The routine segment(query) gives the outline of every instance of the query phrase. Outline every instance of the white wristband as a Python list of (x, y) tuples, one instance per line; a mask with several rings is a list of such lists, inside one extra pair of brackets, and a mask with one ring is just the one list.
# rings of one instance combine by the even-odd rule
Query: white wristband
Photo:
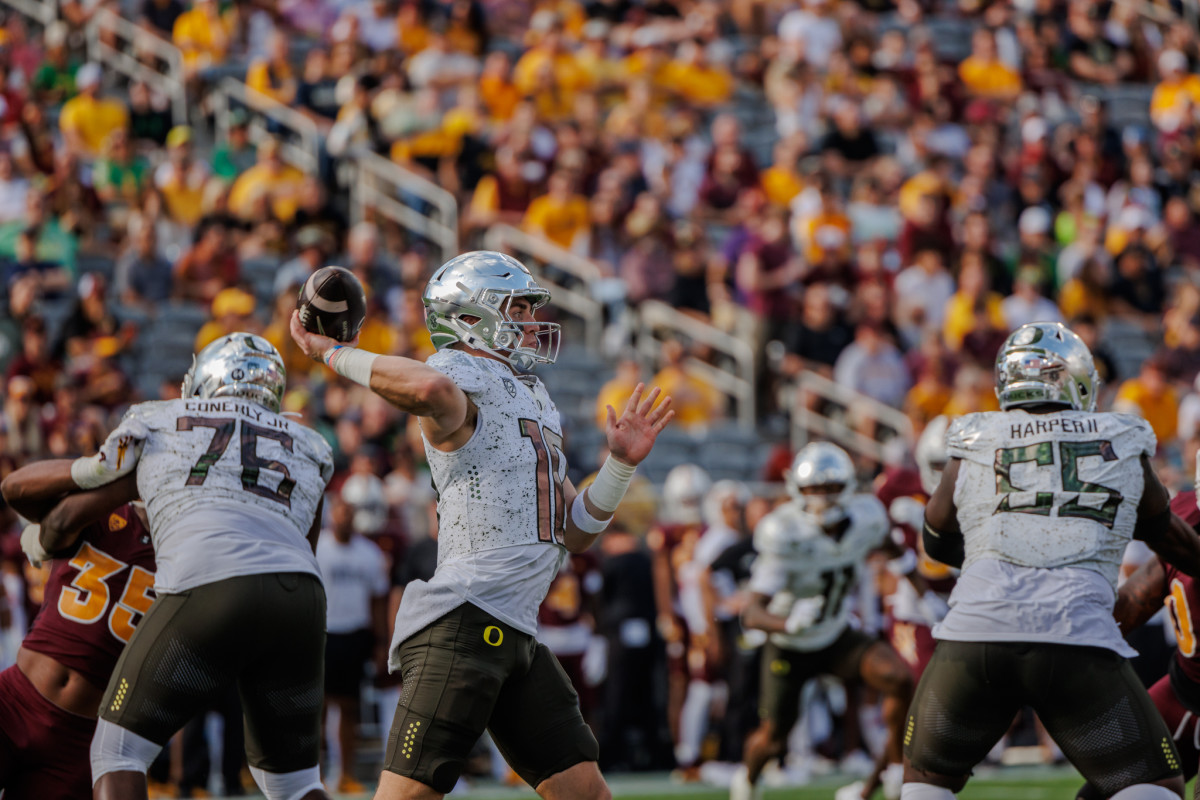
[(594, 518), (587, 509), (582, 492), (576, 496), (572, 504), (571, 513), (572, 522), (583, 532), (593, 535), (601, 534), (611, 521), (612, 517), (604, 520)]
[(340, 375), (369, 388), (373, 365), (379, 355), (361, 349), (344, 346), (333, 347), (323, 355), (323, 359), (327, 365)]
[(617, 509), (627, 490), (637, 467), (617, 461), (610, 454), (599, 471), (594, 481), (586, 490), (589, 498), (594, 506), (610, 515)]

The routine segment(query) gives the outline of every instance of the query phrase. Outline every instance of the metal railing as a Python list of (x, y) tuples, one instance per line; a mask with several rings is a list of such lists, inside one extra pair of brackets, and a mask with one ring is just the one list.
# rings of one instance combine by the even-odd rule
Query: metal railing
[(0, 3), (45, 27), (59, 18), (59, 5), (58, 0), (0, 0)]
[[(230, 115), (235, 102), (268, 119), (286, 134), (280, 137), (280, 152), (283, 159), (307, 174), (315, 174), (319, 169), (321, 150), (321, 132), (316, 122), (303, 114), (231, 77), (226, 77), (218, 83), (212, 97), (216, 127), (217, 141), (227, 140), (230, 123)], [(259, 124), (251, 124), (252, 137), (257, 138), (266, 134), (266, 127)]]
[(811, 407), (808, 401), (812, 395), (847, 411), (853, 406), (855, 415), (867, 417), (893, 430), (910, 445), (915, 440), (911, 420), (900, 411), (811, 371), (804, 371), (798, 376), (790, 402), (793, 446), (798, 449), (814, 434), (830, 440), (845, 448), (880, 463), (885, 462), (885, 443), (864, 434), (838, 417), (827, 415)]
[[(107, 8), (99, 8), (88, 25), (86, 33), (88, 55), (90, 59), (133, 79), (143, 81), (152, 88), (165, 94), (171, 99), (173, 120), (177, 124), (185, 124), (189, 118), (182, 53), (174, 44), (161, 36), (129, 21)], [(165, 72), (141, 61), (131, 53), (147, 53), (166, 65)], [(104, 33), (111, 34), (116, 45), (105, 38)], [(15, 0), (3, 0), (10, 3)]]
[[(358, 148), (352, 151), (349, 163), (353, 164), (354, 174), (351, 180), (351, 210), (354, 221), (362, 220), (367, 208), (373, 208), (377, 213), (436, 244), (441, 249), (443, 262), (458, 254), (458, 204), (453, 194), (429, 180), (365, 148)], [(430, 207), (427, 212), (404, 201), (404, 197), (414, 198)]]
[(539, 282), (551, 291), (551, 302), (565, 311), (583, 320), (585, 328), (585, 338), (588, 348), (594, 352), (599, 351), (604, 329), (604, 305), (593, 296), (591, 289), (604, 275), (603, 270), (592, 261), (557, 245), (541, 237), (535, 236), (507, 224), (497, 224), (488, 229), (483, 238), (484, 245), (487, 249), (529, 256), (570, 276), (578, 282), (579, 286), (567, 286), (555, 281), (543, 271), (538, 276)]
[(644, 359), (655, 363), (659, 355), (661, 343), (656, 334), (662, 332), (680, 334), (708, 347), (731, 362), (731, 368), (727, 369), (692, 358), (685, 361), (687, 368), (735, 401), (738, 422), (746, 427), (754, 426), (756, 419), (755, 396), (756, 374), (756, 357), (753, 347), (745, 340), (729, 334), (716, 327), (681, 312), (668, 304), (655, 300), (645, 300), (637, 308), (637, 352)]

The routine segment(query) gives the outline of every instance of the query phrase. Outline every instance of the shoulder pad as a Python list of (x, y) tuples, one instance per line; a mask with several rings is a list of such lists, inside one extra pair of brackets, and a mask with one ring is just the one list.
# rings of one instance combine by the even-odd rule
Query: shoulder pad
[(443, 349), (429, 356), (425, 364), (450, 377), (461, 390), (469, 394), (481, 391), (488, 385), (489, 374), (479, 358), (455, 349)]
[(808, 540), (818, 533), (815, 526), (802, 519), (797, 515), (789, 513), (786, 505), (771, 512), (760, 521), (754, 532), (754, 549), (761, 555), (770, 555), (783, 556), (794, 555), (804, 549)]
[(147, 401), (131, 406), (126, 412), (122, 419), (122, 423), (132, 420), (141, 422), (150, 428), (154, 428), (156, 423), (170, 419), (169, 427), (174, 430), (174, 418), (182, 412), (183, 399), (160, 401)]
[(955, 450), (962, 451), (970, 451), (974, 449), (985, 439), (987, 426), (987, 417), (985, 412), (976, 412), (956, 418), (951, 422), (946, 434), (946, 444), (949, 455), (953, 456)]
[(1138, 441), (1142, 453), (1153, 456), (1157, 449), (1157, 438), (1151, 426), (1147, 420), (1137, 415), (1119, 412), (1104, 412), (1113, 418), (1115, 422), (1129, 428), (1129, 433)]

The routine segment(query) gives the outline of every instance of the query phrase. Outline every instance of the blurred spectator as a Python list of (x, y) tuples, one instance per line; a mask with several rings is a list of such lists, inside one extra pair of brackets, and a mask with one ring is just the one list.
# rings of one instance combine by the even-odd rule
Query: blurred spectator
[(131, 236), (131, 243), (117, 260), (114, 272), (114, 291), (122, 304), (150, 311), (165, 302), (172, 296), (173, 266), (158, 254), (156, 229), (152, 222), (140, 218)]
[(1123, 382), (1113, 402), (1113, 410), (1142, 416), (1149, 422), (1161, 447), (1169, 445), (1175, 437), (1178, 423), (1179, 398), (1168, 378), (1166, 361), (1157, 355), (1143, 362), (1138, 375)]
[(98, 98), (103, 70), (98, 63), (89, 63), (80, 67), (76, 75), (78, 94), (64, 104), (59, 117), (59, 126), (70, 152), (84, 159), (93, 159), (103, 154), (106, 142), (114, 132), (128, 128), (129, 122), (128, 110), (121, 101)]
[(211, 320), (204, 325), (197, 334), (194, 346), (195, 352), (199, 352), (210, 343), (228, 334), (241, 331), (258, 332), (259, 326), (254, 317), (256, 303), (254, 296), (238, 288), (225, 288), (217, 293), (211, 304)]
[(247, 71), (245, 82), (248, 87), (269, 98), (285, 105), (292, 105), (297, 95), (298, 82), (293, 74), (289, 57), (289, 41), (287, 35), (280, 31), (274, 31), (268, 39), (267, 52), (265, 56), (252, 62)]
[(1014, 292), (1000, 303), (1009, 330), (1013, 330), (1031, 322), (1064, 322), (1063, 314), (1056, 305), (1042, 293), (1043, 273), (1038, 267), (1031, 265), (1022, 265), (1018, 271), (1014, 283)]
[(54, 351), (55, 356), (66, 360), (69, 366), (77, 359), (85, 359), (95, 353), (95, 341), (103, 337), (111, 337), (116, 345), (116, 350), (104, 358), (111, 357), (128, 343), (137, 332), (131, 324), (121, 325), (108, 302), (107, 281), (100, 273), (88, 272), (80, 278), (77, 288), (77, 298), (71, 311), (64, 320)]
[(129, 99), (130, 135), (134, 143), (141, 146), (158, 148), (166, 144), (169, 132), (172, 128), (172, 118), (166, 97), (152, 91), (146, 83), (141, 81), (133, 81), (129, 87)]
[(898, 302), (895, 312), (896, 323), (906, 343), (911, 346), (920, 341), (922, 329), (929, 328), (939, 330), (943, 327), (948, 305), (955, 292), (954, 280), (947, 270), (941, 253), (936, 250), (922, 250), (917, 253), (913, 265), (906, 268), (897, 275), (894, 284)]
[(34, 260), (63, 267), (73, 278), (79, 242), (76, 237), (63, 226), (57, 218), (50, 214), (46, 195), (38, 189), (31, 189), (27, 194), (24, 218), (0, 225), (0, 255), (17, 259), (17, 241), (22, 234), (29, 234), (35, 243)]
[(142, 0), (140, 11), (142, 22), (160, 35), (168, 38), (172, 35), (176, 21), (186, 11), (182, 0)]
[[(149, 188), (151, 167), (148, 161), (134, 152), (131, 146), (128, 129), (121, 128), (114, 131), (109, 135), (103, 157), (96, 162), (93, 171), (93, 184), (99, 199), (106, 204), (108, 213), (118, 227), (123, 227), (121, 223), (130, 209), (139, 208), (145, 191)], [(111, 217), (116, 210), (124, 212), (118, 217)]]
[(595, 406), (595, 421), (598, 429), (603, 430), (607, 419), (607, 408), (611, 406), (618, 415), (636, 386), (642, 379), (642, 370), (640, 362), (634, 357), (628, 357), (620, 360), (615, 367), (614, 374), (600, 389), (597, 395)]
[(315, 226), (308, 226), (298, 231), (295, 239), (298, 255), (281, 266), (275, 276), (274, 291), (277, 294), (291, 288), (298, 288), (315, 271), (325, 265), (333, 249), (333, 240), (325, 231)]
[(1075, 78), (1092, 83), (1113, 84), (1125, 79), (1134, 69), (1134, 58), (1127, 45), (1110, 37), (1101, 25), (1102, 8), (1086, 0), (1071, 0), (1068, 4), (1067, 25), (1067, 43), (1068, 65)]
[(854, 338), (853, 329), (846, 323), (844, 316), (834, 303), (830, 287), (823, 283), (814, 283), (806, 289), (801, 299), (799, 320), (784, 329), (783, 340), (787, 354), (782, 366), (785, 376), (794, 376), (802, 370), (813, 370), (827, 377), (832, 377), (834, 365), (839, 355)]
[(1169, 134), (1194, 125), (1196, 112), (1200, 110), (1200, 76), (1188, 73), (1188, 61), (1186, 56), (1178, 50), (1168, 49), (1159, 54), (1157, 65), (1160, 81), (1154, 90), (1150, 105), (1150, 116), (1156, 127)]
[(1111, 297), (1115, 309), (1125, 314), (1144, 315), (1149, 323), (1162, 308), (1166, 292), (1162, 273), (1145, 247), (1131, 246), (1122, 251), (1116, 258), (1116, 274), (1111, 286)]
[(212, 174), (232, 184), (240, 174), (250, 169), (256, 162), (256, 151), (249, 138), (249, 117), (243, 109), (235, 109), (230, 112), (227, 139), (214, 148), (212, 158)]
[(188, 226), (197, 225), (203, 213), (204, 188), (209, 176), (208, 166), (193, 156), (193, 133), (190, 127), (178, 126), (171, 129), (166, 139), (167, 153), (168, 158), (156, 170), (154, 179), (156, 187), (161, 194), (169, 216), (174, 220)]
[(304, 66), (298, 85), (295, 99), (297, 108), (305, 112), (320, 124), (329, 125), (337, 118), (339, 110), (337, 99), (338, 76), (331, 73), (327, 51), (320, 47), (313, 47), (305, 56)]
[(59, 106), (74, 95), (76, 90), (76, 73), (80, 66), (79, 62), (71, 56), (67, 45), (68, 29), (64, 22), (56, 21), (47, 26), (44, 33), (44, 59), (32, 77), (32, 98), (36, 104), (43, 104), (51, 108)]
[(899, 351), (877, 322), (861, 322), (856, 326), (854, 340), (842, 350), (834, 366), (833, 379), (844, 387), (859, 392), (876, 401), (894, 407), (900, 407), (911, 382)]
[(590, 230), (590, 220), (587, 200), (577, 193), (572, 176), (564, 171), (558, 171), (550, 175), (546, 194), (533, 200), (524, 215), (522, 227), (545, 238), (565, 249), (573, 249), (582, 245)]
[(674, 422), (683, 430), (694, 430), (710, 425), (724, 416), (723, 399), (719, 391), (687, 365), (688, 349), (680, 340), (672, 339), (663, 342), (660, 354), (662, 366), (651, 380), (650, 385), (660, 388), (663, 395), (673, 397), (672, 407), (675, 412)]
[(24, 376), (32, 379), (35, 389), (35, 398), (37, 403), (46, 403), (52, 400), (56, 384), (60, 378), (62, 370), (62, 364), (60, 360), (52, 356), (46, 323), (40, 316), (30, 315), (23, 321), (22, 330), (21, 351), (9, 364), (6, 378), (11, 379), (16, 376)]
[(175, 266), (172, 291), (174, 298), (210, 304), (221, 289), (232, 286), (238, 281), (239, 266), (235, 255), (228, 243), (228, 233), (224, 224), (220, 220), (210, 219), (200, 224), (196, 232), (196, 244), (182, 256)]
[(5, 283), (9, 288), (19, 281), (29, 283), (34, 287), (38, 294), (52, 297), (60, 295), (72, 286), (72, 275), (59, 264), (40, 260), (36, 256), (36, 229), (26, 229), (17, 235), (15, 243), (15, 258), (5, 269)]
[(28, 179), (16, 171), (12, 154), (7, 150), (0, 150), (0, 224), (18, 221), (25, 212), (28, 192), (31, 187)]
[(223, 12), (217, 0), (195, 0), (193, 7), (178, 17), (172, 29), (172, 41), (182, 52), (185, 68), (190, 76), (200, 71), (223, 63), (232, 44), (235, 33), (233, 9)]
[(0, 425), (5, 434), (1, 439), (6, 453), (29, 457), (37, 457), (44, 454), (44, 436), (35, 400), (35, 384), (31, 378), (21, 375), (10, 375), (7, 381)]
[(298, 169), (283, 162), (280, 150), (280, 142), (273, 138), (265, 138), (257, 145), (257, 163), (237, 178), (230, 191), (228, 204), (230, 212), (244, 220), (261, 220), (272, 217), (286, 224), (290, 222), (296, 211), (298, 195), (304, 176)]
[(840, 25), (834, 15), (833, 3), (828, 0), (804, 0), (800, 7), (789, 11), (781, 20), (778, 27), (779, 38), (784, 47), (785, 58), (799, 57), (813, 67), (822, 68), (828, 65), (833, 53), (840, 49), (843, 39)]
[(975, 29), (971, 39), (971, 53), (958, 67), (959, 74), (968, 92), (975, 95), (992, 100), (1011, 100), (1021, 91), (1022, 85), (1020, 76), (1012, 67), (1000, 60), (997, 53), (995, 37), (992, 31), (985, 27)]

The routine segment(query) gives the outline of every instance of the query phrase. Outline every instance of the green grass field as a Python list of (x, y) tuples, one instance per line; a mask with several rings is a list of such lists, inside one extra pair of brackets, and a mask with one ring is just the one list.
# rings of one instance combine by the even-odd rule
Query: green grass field
[[(962, 800), (1073, 800), (1075, 790), (1083, 783), (1077, 773), (1070, 767), (1012, 767), (981, 770), (958, 797)], [(623, 800), (658, 800), (662, 798), (686, 798), (690, 800), (728, 800), (728, 790), (694, 784), (682, 785), (671, 782), (666, 775), (639, 775), (635, 776), (612, 776), (609, 781), (615, 798)], [(765, 793), (766, 800), (832, 800), (835, 790), (852, 779), (842, 776), (816, 778), (809, 786), (769, 789)], [(532, 790), (524, 788), (507, 788), (489, 784), (448, 796), (470, 800), (521, 800), (538, 797)], [(369, 794), (353, 796), (353, 800), (373, 795)]]

